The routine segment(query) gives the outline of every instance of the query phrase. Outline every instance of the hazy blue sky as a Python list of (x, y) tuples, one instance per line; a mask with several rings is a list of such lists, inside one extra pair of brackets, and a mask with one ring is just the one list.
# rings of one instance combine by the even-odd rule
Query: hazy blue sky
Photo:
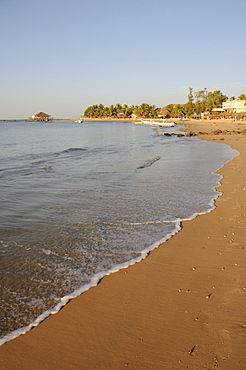
[(76, 118), (82, 114), (87, 106), (97, 104), (109, 105), (119, 103), (128, 105), (146, 103), (161, 107), (171, 103), (186, 103), (189, 87), (197, 91), (207, 87), (209, 91), (220, 90), (229, 97), (246, 93), (246, 0), (80, 0), (0, 0), (0, 61), (1, 65), (0, 76), (1, 99), (0, 104), (0, 118), (26, 118), (40, 111), (46, 112), (57, 118)]

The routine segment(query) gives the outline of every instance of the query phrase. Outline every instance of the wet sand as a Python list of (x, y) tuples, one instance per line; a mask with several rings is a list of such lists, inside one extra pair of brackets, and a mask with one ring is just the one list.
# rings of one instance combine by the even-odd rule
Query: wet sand
[[(246, 248), (245, 237), (246, 213), (246, 134), (211, 135), (203, 134), (200, 138), (228, 144), (241, 153), (218, 171), (223, 175), (222, 184), (218, 189), (224, 193), (216, 201), (216, 209), (209, 213), (184, 222), (181, 231), (154, 251), (142, 262), (104, 278), (99, 285), (73, 300), (57, 314), (48, 318), (36, 328), (0, 347), (0, 369), (86, 369), (90, 370), (103, 369), (180, 369), (226, 369), (231, 370), (246, 369), (246, 273)], [(246, 124), (238, 123), (188, 122), (186, 130), (209, 132), (216, 129), (245, 130)]]

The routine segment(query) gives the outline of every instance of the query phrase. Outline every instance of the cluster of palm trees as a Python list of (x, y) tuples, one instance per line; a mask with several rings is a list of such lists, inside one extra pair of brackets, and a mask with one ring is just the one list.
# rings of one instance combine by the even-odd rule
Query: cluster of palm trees
[[(173, 117), (191, 117), (200, 116), (201, 113), (206, 112), (212, 112), (214, 108), (221, 108), (223, 102), (227, 101), (228, 97), (219, 90), (215, 90), (214, 92), (208, 92), (206, 88), (197, 92), (193, 92), (193, 88), (189, 88), (188, 100), (186, 104), (170, 104), (161, 109), (154, 106), (156, 105), (151, 105), (144, 103), (138, 106), (134, 105), (130, 106), (118, 104), (107, 107), (102, 104), (89, 106), (84, 112), (84, 116), (90, 118), (130, 118), (134, 116), (142, 118), (151, 118), (161, 116), (164, 118)], [(246, 100), (246, 94), (241, 94), (237, 99)], [(228, 100), (235, 100), (235, 97), (232, 97)]]
[[(168, 111), (170, 116), (175, 117), (180, 117), (184, 116), (189, 117), (196, 116), (200, 116), (201, 113), (205, 113), (210, 114), (214, 108), (222, 108), (222, 103), (231, 100), (231, 101), (236, 99), (235, 97), (231, 97), (230, 99), (219, 90), (217, 90), (210, 92), (205, 88), (197, 92), (193, 92), (193, 88), (189, 88), (188, 103), (179, 105), (170, 104), (165, 107)], [(246, 100), (246, 94), (242, 94), (238, 96), (238, 100)], [(218, 111), (216, 114), (219, 115)]]
[(155, 108), (155, 106), (144, 103), (138, 106), (127, 106), (126, 104), (122, 105), (120, 104), (112, 105), (108, 107), (102, 104), (89, 106), (85, 111), (84, 114), (85, 117), (94, 118), (103, 118), (107, 117), (111, 118), (115, 117), (122, 118), (131, 118), (133, 114), (138, 117), (156, 117), (158, 108)]

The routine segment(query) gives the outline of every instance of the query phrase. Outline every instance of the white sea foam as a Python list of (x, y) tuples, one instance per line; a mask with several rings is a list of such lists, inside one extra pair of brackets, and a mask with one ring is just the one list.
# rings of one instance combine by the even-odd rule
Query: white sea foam
[[(150, 252), (158, 247), (178, 232), (181, 228), (181, 219), (174, 220), (175, 227), (172, 232), (167, 234), (165, 237), (158, 241), (157, 241), (147, 248), (140, 252), (140, 256), (122, 264), (118, 264), (114, 266), (108, 270), (98, 273), (91, 278), (90, 282), (84, 285), (80, 288), (76, 290), (72, 293), (65, 296), (61, 298), (59, 303), (53, 308), (46, 311), (39, 316), (32, 323), (27, 326), (18, 329), (8, 334), (0, 339), (0, 346), (7, 342), (20, 336), (26, 333), (38, 325), (48, 317), (59, 312), (70, 300), (77, 297), (83, 293), (87, 291), (98, 284), (105, 276), (112, 274), (126, 268), (139, 262), (146, 258)], [(169, 220), (165, 222), (170, 222)]]
[[(196, 212), (186, 218), (178, 218), (174, 220), (162, 220), (134, 222), (123, 222), (120, 224), (114, 223), (114, 225), (128, 225), (130, 226), (163, 224), (166, 223), (173, 224), (174, 228), (161, 239), (153, 243), (138, 254), (139, 256), (126, 262), (117, 264), (113, 267), (95, 274), (88, 283), (85, 284), (70, 294), (66, 295), (60, 299), (58, 304), (53, 308), (46, 311), (39, 316), (29, 325), (16, 330), (6, 335), (0, 339), (0, 346), (10, 340), (28, 332), (34, 327), (38, 325), (49, 316), (58, 312), (72, 299), (80, 295), (91, 288), (97, 285), (101, 280), (105, 276), (126, 268), (141, 261), (142, 260), (147, 257), (150, 252), (172, 237), (174, 235), (182, 229), (182, 221), (186, 220), (190, 220), (201, 214), (204, 214), (212, 211), (215, 207), (215, 199), (222, 193), (216, 190), (216, 187), (220, 185), (221, 175), (216, 174), (213, 172), (217, 178), (217, 184), (213, 188), (213, 196), (209, 203), (206, 211), (202, 212)], [(46, 249), (42, 249), (43, 255), (55, 255), (57, 254), (48, 248)], [(138, 171), (144, 176), (145, 171)], [(154, 168), (156, 164), (150, 167)], [(56, 228), (60, 230), (60, 226)], [(106, 223), (110, 225), (110, 222)], [(158, 161), (157, 166), (160, 161)]]
[[(12, 332), (0, 339), (0, 346), (7, 342), (20, 336), (28, 332), (33, 328), (37, 326), (43, 321), (51, 315), (58, 313), (70, 300), (79, 296), (83, 293), (94, 287), (106, 276), (127, 268), (141, 261), (147, 257), (151, 251), (157, 248), (181, 230), (182, 226), (182, 221), (192, 220), (199, 215), (199, 212), (194, 214), (187, 218), (183, 219), (177, 219), (173, 221), (157, 221), (141, 223), (134, 223), (132, 224), (139, 225), (159, 223), (174, 223), (175, 227), (172, 232), (168, 233), (165, 237), (157, 241), (148, 247), (141, 251), (140, 256), (129, 261), (121, 264), (116, 265), (110, 269), (96, 274), (96, 275), (91, 278), (90, 282), (84, 285), (80, 288), (69, 294), (61, 298), (59, 303), (53, 308), (44, 312), (33, 322), (27, 326), (23, 327)], [(210, 207), (206, 212), (200, 213), (201, 215), (212, 211), (215, 207), (214, 200), (222, 193), (217, 192), (216, 196), (209, 203)], [(218, 185), (220, 184), (220, 180), (218, 180)], [(220, 179), (223, 177), (219, 175)]]

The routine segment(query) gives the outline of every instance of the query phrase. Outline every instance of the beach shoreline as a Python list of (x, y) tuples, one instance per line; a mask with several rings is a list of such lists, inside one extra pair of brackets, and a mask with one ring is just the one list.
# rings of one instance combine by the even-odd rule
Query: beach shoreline
[[(125, 367), (133, 369), (239, 369), (246, 368), (246, 356), (244, 352), (246, 323), (244, 315), (246, 299), (244, 232), (245, 228), (245, 196), (245, 159), (246, 155), (245, 144), (246, 136), (242, 134), (222, 134), (218, 135), (202, 134), (199, 138), (229, 145), (241, 153), (217, 172), (223, 175), (222, 185), (217, 189), (223, 193), (215, 202), (216, 208), (212, 212), (199, 216), (190, 221), (184, 221), (180, 232), (152, 252), (146, 259), (135, 265), (104, 278), (99, 285), (73, 300), (56, 315), (50, 317), (28, 333), (5, 344), (0, 349), (0, 369), (7, 369), (103, 369), (119, 369)], [(185, 123), (186, 130), (197, 134), (202, 131), (209, 132), (213, 130), (244, 130), (243, 122), (237, 123), (195, 121)]]
[[(194, 125), (196, 126), (200, 124), (207, 127), (211, 124), (212, 126), (214, 123), (219, 124), (221, 123), (222, 125), (229, 124), (230, 126), (231, 127), (235, 125), (241, 125), (246, 124), (245, 120), (220, 119), (214, 119), (198, 120), (188, 119), (182, 120), (179, 118), (168, 118), (164, 120), (168, 122), (172, 122), (174, 121), (177, 123), (189, 125)], [(133, 123), (141, 121), (141, 119), (127, 118), (110, 117), (104, 118), (98, 118), (82, 117), (82, 119), (86, 122), (94, 122), (92, 121), (99, 122), (131, 122)], [(48, 122), (65, 121), (76, 122), (81, 118), (53, 118), (53, 119)], [(0, 119), (1, 122), (16, 122), (20, 121), (33, 122), (26, 118), (14, 118), (12, 119)], [(154, 120), (158, 120), (160, 118), (156, 117), (155, 116)]]

